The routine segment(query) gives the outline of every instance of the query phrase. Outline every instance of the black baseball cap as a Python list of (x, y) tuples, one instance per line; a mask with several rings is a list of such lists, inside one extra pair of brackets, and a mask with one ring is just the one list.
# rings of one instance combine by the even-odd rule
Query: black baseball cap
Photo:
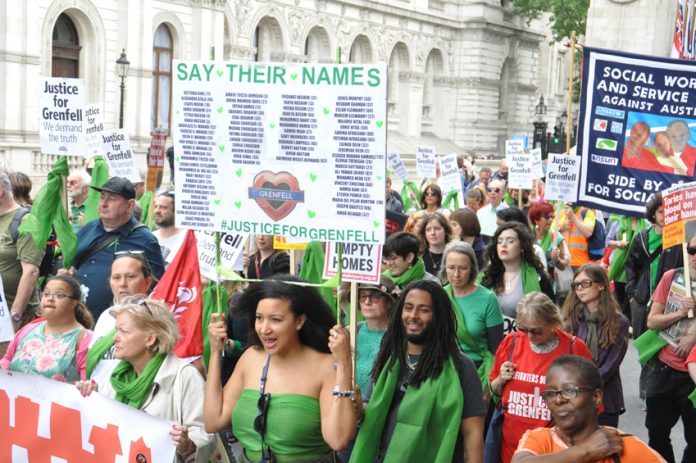
[(91, 186), (92, 189), (101, 192), (110, 192), (122, 196), (128, 200), (135, 199), (135, 188), (131, 181), (125, 178), (119, 177), (112, 177), (103, 185), (101, 187)]

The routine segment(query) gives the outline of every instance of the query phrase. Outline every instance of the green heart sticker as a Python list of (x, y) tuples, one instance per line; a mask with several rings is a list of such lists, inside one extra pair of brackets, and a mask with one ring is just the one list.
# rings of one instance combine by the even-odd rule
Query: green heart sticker
[(383, 126), (384, 122), (385, 121), (380, 120), (378, 121), (376, 121), (376, 125), (379, 129), (380, 128)]
[(180, 112), (180, 110), (176, 110), (176, 111), (177, 116)]
[(273, 129), (276, 127), (276, 124), (274, 123), (270, 123), (269, 126), (272, 130)]
[(223, 113), (224, 108), (221, 106), (217, 108), (217, 112), (221, 114)]
[(294, 82), (297, 79), (298, 75), (297, 73), (293, 73), (289, 75)]
[(214, 199), (215, 206), (216, 205), (220, 205), (221, 200), (219, 199)]
[(311, 219), (315, 217), (316, 216), (316, 212), (309, 210), (307, 212), (308, 217)]
[(218, 145), (218, 148), (220, 152), (224, 152), (225, 148), (225, 145)]
[(310, 180), (313, 182), (315, 182), (317, 178), (317, 175), (314, 173), (310, 173), (309, 176), (310, 176)]
[(235, 207), (239, 209), (241, 208), (241, 201), (235, 201), (234, 204)]
[(236, 170), (235, 173), (238, 177), (241, 177), (242, 175), (242, 168), (240, 168)]
[(384, 176), (376, 176), (377, 181), (381, 181), (383, 177)]
[(324, 107), (323, 110), (324, 115), (328, 115), (330, 113), (330, 109), (326, 107)]
[(376, 229), (377, 228), (380, 226), (380, 222), (378, 221), (373, 221), (373, 225)]
[(176, 156), (175, 158), (176, 162), (180, 162), (181, 159), (180, 156)]
[(218, 76), (218, 77), (222, 77), (224, 73), (224, 71), (222, 70), (217, 70), (216, 72)]

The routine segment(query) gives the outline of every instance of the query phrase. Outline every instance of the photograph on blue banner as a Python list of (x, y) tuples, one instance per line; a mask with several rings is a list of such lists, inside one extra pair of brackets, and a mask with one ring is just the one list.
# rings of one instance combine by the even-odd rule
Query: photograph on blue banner
[(582, 82), (576, 153), (581, 157), (578, 205), (626, 215), (643, 216), (645, 209), (645, 203), (652, 195), (677, 183), (693, 180), (696, 169), (696, 65), (689, 61), (649, 56), (585, 47), (582, 71)]

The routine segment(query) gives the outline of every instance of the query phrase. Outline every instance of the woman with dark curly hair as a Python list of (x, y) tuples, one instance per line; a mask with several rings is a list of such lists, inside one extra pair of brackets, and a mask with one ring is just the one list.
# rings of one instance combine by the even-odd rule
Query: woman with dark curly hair
[(221, 314), (213, 314), (209, 327), (211, 356), (204, 402), (205, 429), (214, 433), (228, 426), (231, 416), (234, 432), (249, 461), (300, 461), (335, 462), (333, 451), (346, 447), (356, 431), (356, 411), (353, 405), (352, 364), (348, 332), (336, 324), (331, 310), (314, 288), (298, 285), (302, 280), (285, 275), (250, 285), (238, 301), (238, 309), (249, 321), (249, 347), (240, 358), (230, 379), (222, 389), (220, 377), (221, 352), (227, 340), (227, 329)]
[(438, 276), (441, 268), (443, 252), (446, 245), (452, 238), (452, 229), (447, 219), (441, 213), (434, 213), (426, 216), (422, 223), (418, 232), (419, 241), (421, 246), (420, 253), (425, 265), (426, 271), (434, 276)]
[(625, 411), (623, 392), (619, 368), (627, 350), (629, 321), (621, 312), (619, 304), (612, 296), (607, 275), (601, 265), (587, 264), (578, 269), (574, 277), (573, 288), (565, 301), (562, 311), (565, 331), (585, 341), (601, 374), (604, 410), (598, 420), (600, 425), (618, 427), (619, 415)]
[(541, 263), (535, 255), (532, 238), (526, 226), (516, 222), (509, 222), (498, 227), (488, 247), (489, 265), (482, 273), (480, 281), (481, 285), (495, 292), (498, 298), (505, 320), (504, 330), (506, 334), (517, 329), (515, 323), (517, 305), (524, 295), (534, 291), (541, 291), (552, 299), (554, 298), (552, 286)]

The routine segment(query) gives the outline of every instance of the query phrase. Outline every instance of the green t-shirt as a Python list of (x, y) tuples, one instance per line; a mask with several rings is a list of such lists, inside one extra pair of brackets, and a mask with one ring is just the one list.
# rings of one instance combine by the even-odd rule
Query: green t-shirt
[[(487, 342), (486, 329), (503, 324), (503, 318), (497, 297), (493, 292), (486, 288), (478, 285), (476, 289), (473, 293), (463, 297), (455, 297), (457, 308), (462, 315), (468, 332), (470, 336), (481, 349), (487, 349)], [(482, 358), (477, 351), (472, 351), (460, 338), (460, 346), (464, 353), (468, 356), (475, 362), (481, 362)]]
[[(17, 210), (15, 209), (0, 216), (0, 273), (7, 302), (8, 308), (11, 308), (15, 298), (19, 282), (22, 275), (21, 261), (39, 266), (43, 258), (44, 250), (37, 249), (30, 234), (20, 234), (17, 242), (13, 243), (11, 237), (9, 228)], [(35, 290), (28, 303), (38, 307), (38, 295)], [(22, 221), (26, 220), (27, 216), (26, 214)]]

